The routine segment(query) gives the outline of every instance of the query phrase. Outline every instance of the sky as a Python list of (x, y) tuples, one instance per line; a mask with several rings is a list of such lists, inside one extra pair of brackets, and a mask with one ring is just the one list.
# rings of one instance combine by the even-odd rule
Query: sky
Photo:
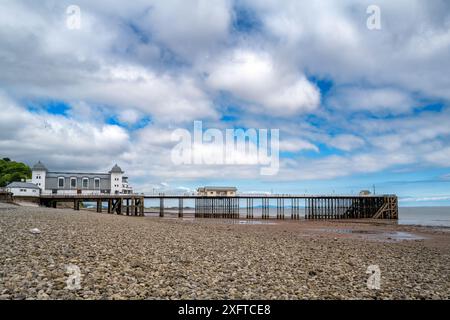
[[(135, 190), (141, 192), (188, 192), (204, 185), (231, 185), (246, 193), (356, 194), (362, 189), (399, 195), (401, 206), (450, 205), (450, 3), (444, 0), (346, 1), (251, 0), (165, 1), (50, 1), (1, 0), (0, 5), (0, 155), (32, 165), (40, 159), (50, 170), (107, 171), (116, 163), (122, 167)], [(202, 121), (203, 129), (256, 129), (279, 130), (279, 170), (274, 175), (262, 175), (256, 164), (181, 164), (173, 162), (173, 151), (178, 143), (173, 137), (174, 130), (193, 130), (195, 121)], [(374, 5), (378, 8), (379, 28), (368, 27), (375, 13), (367, 8)], [(194, 152), (216, 153), (216, 147), (206, 144)]]

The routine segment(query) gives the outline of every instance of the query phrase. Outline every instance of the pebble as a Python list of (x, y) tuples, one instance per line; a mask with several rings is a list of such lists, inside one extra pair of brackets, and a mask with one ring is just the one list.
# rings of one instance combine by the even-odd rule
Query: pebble
[(34, 229), (30, 229), (29, 232), (33, 234), (39, 234), (42, 232), (37, 228), (32, 228)]
[[(75, 212), (69, 209), (51, 209), (13, 206), (0, 211), (0, 256), (2, 260), (0, 267), (0, 300), (15, 299), (268, 299), (448, 299), (450, 295), (449, 269), (450, 263), (450, 232), (440, 234), (442, 241), (436, 245), (431, 240), (383, 242), (357, 238), (346, 238), (341, 235), (318, 233), (317, 229), (350, 228), (344, 221), (334, 225), (330, 222), (298, 222), (282, 225), (231, 225), (220, 219), (198, 219), (193, 222), (173, 219), (139, 218), (84, 211)], [(381, 289), (373, 291), (367, 287), (367, 268), (371, 265), (378, 265), (381, 271)], [(36, 224), (46, 228), (38, 239), (23, 232)], [(67, 287), (69, 277), (79, 277), (80, 288), (71, 290)], [(80, 275), (75, 269), (67, 270), (68, 265), (78, 265)], [(387, 228), (382, 225), (372, 228)], [(351, 228), (360, 227), (352, 223)]]

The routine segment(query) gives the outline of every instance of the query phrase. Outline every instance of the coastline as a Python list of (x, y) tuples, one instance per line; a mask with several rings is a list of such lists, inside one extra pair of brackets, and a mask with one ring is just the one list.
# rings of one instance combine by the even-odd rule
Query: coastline
[[(272, 220), (244, 222), (216, 219), (130, 217), (96, 213), (86, 210), (78, 212), (68, 209), (57, 209), (1, 205), (0, 210), (0, 256), (4, 262), (0, 267), (0, 299), (450, 299), (450, 228), (404, 225), (383, 221), (282, 221)], [(68, 274), (66, 267), (71, 264), (78, 266), (81, 272), (81, 290), (66, 290)], [(381, 285), (379, 290), (368, 289), (366, 268), (376, 264), (381, 269)], [(30, 234), (32, 227), (41, 230), (41, 234)]]

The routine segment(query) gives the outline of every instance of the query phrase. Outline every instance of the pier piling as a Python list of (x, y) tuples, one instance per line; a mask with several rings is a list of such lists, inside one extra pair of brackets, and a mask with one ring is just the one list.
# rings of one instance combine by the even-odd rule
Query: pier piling
[(103, 212), (103, 202), (107, 202), (107, 213), (124, 214), (132, 216), (144, 216), (144, 199), (160, 199), (159, 216), (164, 217), (165, 210), (164, 205), (165, 199), (178, 199), (178, 217), (182, 218), (184, 214), (184, 199), (194, 199), (195, 203), (194, 214), (195, 218), (217, 218), (240, 219), (240, 200), (245, 198), (245, 219), (254, 219), (255, 199), (261, 199), (261, 219), (270, 219), (270, 199), (276, 199), (276, 219), (285, 219), (285, 199), (289, 199), (291, 203), (290, 213), (292, 221), (300, 219), (300, 200), (304, 201), (305, 212), (304, 216), (306, 220), (319, 219), (398, 219), (398, 200), (396, 195), (365, 196), (309, 196), (303, 195), (295, 196), (291, 195), (245, 196), (223, 197), (193, 196), (174, 196), (118, 195), (40, 195), (40, 204), (49, 207), (56, 207), (58, 202), (73, 202), (73, 210), (80, 210), (80, 202), (96, 202), (96, 212)]

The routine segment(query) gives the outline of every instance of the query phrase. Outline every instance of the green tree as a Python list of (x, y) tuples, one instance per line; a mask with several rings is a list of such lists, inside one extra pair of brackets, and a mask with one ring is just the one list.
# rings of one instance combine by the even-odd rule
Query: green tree
[(31, 178), (31, 169), (26, 164), (19, 162), (12, 161), (8, 158), (0, 159), (0, 187), (4, 187), (10, 183), (16, 181), (20, 181), (23, 179), (27, 179)]

